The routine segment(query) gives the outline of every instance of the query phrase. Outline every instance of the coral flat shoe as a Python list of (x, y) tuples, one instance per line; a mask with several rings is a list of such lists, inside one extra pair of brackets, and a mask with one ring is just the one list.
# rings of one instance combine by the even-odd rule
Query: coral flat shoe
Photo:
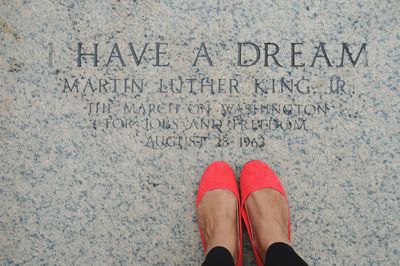
[[(196, 202), (197, 209), (201, 200), (206, 192), (216, 189), (224, 189), (232, 192), (235, 196), (237, 200), (238, 205), (237, 209), (238, 236), (239, 243), (238, 244), (238, 256), (236, 266), (242, 266), (242, 227), (240, 209), (241, 211), (240, 202), (240, 198), (239, 194), (238, 187), (235, 175), (231, 167), (225, 162), (221, 161), (217, 161), (210, 164), (207, 168), (202, 176), (199, 186), (198, 191)], [(202, 241), (203, 247), (206, 253), (206, 247), (203, 233), (199, 225), (200, 232)]]
[[(270, 167), (261, 161), (257, 160), (253, 160), (248, 162), (243, 166), (240, 177), (241, 203), (241, 211), (242, 217), (245, 223), (248, 233), (253, 249), (256, 260), (257, 266), (264, 266), (263, 261), (260, 255), (257, 250), (254, 240), (253, 234), (250, 221), (247, 213), (245, 204), (247, 199), (252, 192), (265, 188), (269, 188), (274, 189), (281, 193), (287, 203), (286, 193), (277, 176)], [(289, 212), (288, 231), (288, 238), (290, 241), (290, 214)]]

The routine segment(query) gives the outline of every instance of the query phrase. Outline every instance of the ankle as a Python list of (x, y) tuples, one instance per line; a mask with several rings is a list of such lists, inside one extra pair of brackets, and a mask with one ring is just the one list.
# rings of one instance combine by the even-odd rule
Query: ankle
[(234, 234), (232, 233), (234, 228), (228, 229), (225, 223), (225, 227), (215, 227), (210, 237), (207, 242), (207, 252), (208, 252), (213, 248), (219, 246), (226, 248), (231, 254), (235, 262), (237, 260), (238, 252), (238, 237), (235, 229)]
[(257, 230), (253, 232), (255, 244), (258, 252), (261, 257), (264, 258), (267, 251), (270, 246), (275, 243), (280, 242), (290, 245), (290, 242), (288, 238), (287, 225), (277, 220), (269, 219), (267, 223), (263, 221), (256, 226)]
[(256, 242), (256, 246), (259, 253), (262, 258), (263, 259), (264, 259), (267, 252), (271, 245), (275, 244), (276, 243), (284, 243), (290, 245), (292, 244), (290, 242), (286, 235), (276, 232), (278, 233), (270, 234), (268, 238), (266, 238), (258, 239)]
[(222, 247), (228, 250), (232, 257), (235, 262), (237, 261), (238, 255), (239, 250), (238, 252), (237, 244), (236, 244), (233, 242), (226, 241), (226, 239), (219, 239), (215, 238), (217, 239), (210, 239), (209, 243), (207, 244), (207, 248), (206, 252), (208, 253), (211, 250), (216, 247)]

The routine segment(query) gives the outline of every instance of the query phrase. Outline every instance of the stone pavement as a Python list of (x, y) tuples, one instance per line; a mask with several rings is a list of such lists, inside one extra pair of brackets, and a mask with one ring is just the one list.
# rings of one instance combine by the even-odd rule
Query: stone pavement
[[(0, 102), (1, 162), (0, 265), (199, 265), (204, 258), (196, 221), (195, 200), (197, 185), (206, 166), (214, 160), (224, 160), (230, 163), (238, 175), (243, 164), (252, 159), (264, 160), (278, 173), (287, 191), (291, 210), (293, 245), (310, 265), (397, 265), (400, 257), (399, 200), (400, 149), (399, 52), (399, 21), (400, 5), (398, 1), (268, 1), (260, 0), (238, 1), (184, 1), (17, 0), (0, 2), (1, 83)], [(249, 243), (245, 236), (244, 265), (255, 265)]]

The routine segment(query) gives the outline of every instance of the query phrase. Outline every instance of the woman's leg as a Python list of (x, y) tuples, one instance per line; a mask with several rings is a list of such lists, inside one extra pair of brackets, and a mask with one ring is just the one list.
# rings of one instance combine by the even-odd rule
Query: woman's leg
[(221, 246), (217, 246), (217, 247), (212, 248), (207, 254), (206, 258), (202, 265), (203, 266), (234, 266), (235, 264), (232, 256), (228, 249), (225, 248)]
[(236, 198), (232, 192), (222, 189), (216, 189), (206, 193), (199, 203), (198, 210), (198, 216), (199, 224), (204, 235), (207, 255), (203, 265), (208, 266), (214, 265), (227, 266), (234, 266), (238, 255), (238, 224), (237, 226), (238, 219), (237, 215), (238, 205)]
[(278, 265), (282, 266), (289, 265), (293, 266), (302, 265), (307, 265), (296, 253), (290, 246), (290, 242), (288, 238), (288, 227), (289, 215), (287, 203), (281, 194), (277, 191), (273, 189), (265, 188), (256, 191), (250, 194), (246, 201), (246, 208), (251, 222), (254, 239), (258, 252), (261, 258), (264, 259), (264, 264), (270, 266)]
[(291, 246), (285, 243), (280, 242), (276, 242), (269, 246), (265, 256), (265, 265), (272, 266), (306, 266), (307, 264), (294, 250)]

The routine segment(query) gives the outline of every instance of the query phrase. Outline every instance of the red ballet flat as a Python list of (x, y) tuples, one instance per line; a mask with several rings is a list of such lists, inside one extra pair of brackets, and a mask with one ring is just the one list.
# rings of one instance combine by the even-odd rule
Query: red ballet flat
[[(241, 214), (246, 226), (256, 260), (257, 266), (264, 266), (263, 261), (261, 257), (256, 248), (253, 236), (251, 225), (246, 209), (245, 203), (250, 194), (255, 191), (266, 188), (274, 189), (281, 193), (287, 203), (287, 199), (285, 191), (279, 179), (270, 167), (261, 161), (257, 160), (253, 160), (248, 162), (243, 166), (240, 177), (241, 203)], [(289, 212), (288, 231), (288, 238), (290, 241), (290, 214)]]
[[(241, 216), (240, 209), (241, 211), (240, 198), (236, 178), (234, 172), (230, 166), (226, 162), (220, 161), (216, 161), (209, 165), (202, 176), (199, 186), (198, 191), (196, 202), (197, 209), (201, 200), (206, 192), (216, 189), (224, 189), (232, 192), (235, 196), (237, 200), (238, 204), (238, 215), (237, 213), (238, 221), (238, 237), (239, 241), (238, 245), (239, 249), (238, 251), (237, 266), (242, 266), (242, 229)], [(199, 224), (200, 233), (204, 250), (206, 253), (206, 247), (203, 233)]]

